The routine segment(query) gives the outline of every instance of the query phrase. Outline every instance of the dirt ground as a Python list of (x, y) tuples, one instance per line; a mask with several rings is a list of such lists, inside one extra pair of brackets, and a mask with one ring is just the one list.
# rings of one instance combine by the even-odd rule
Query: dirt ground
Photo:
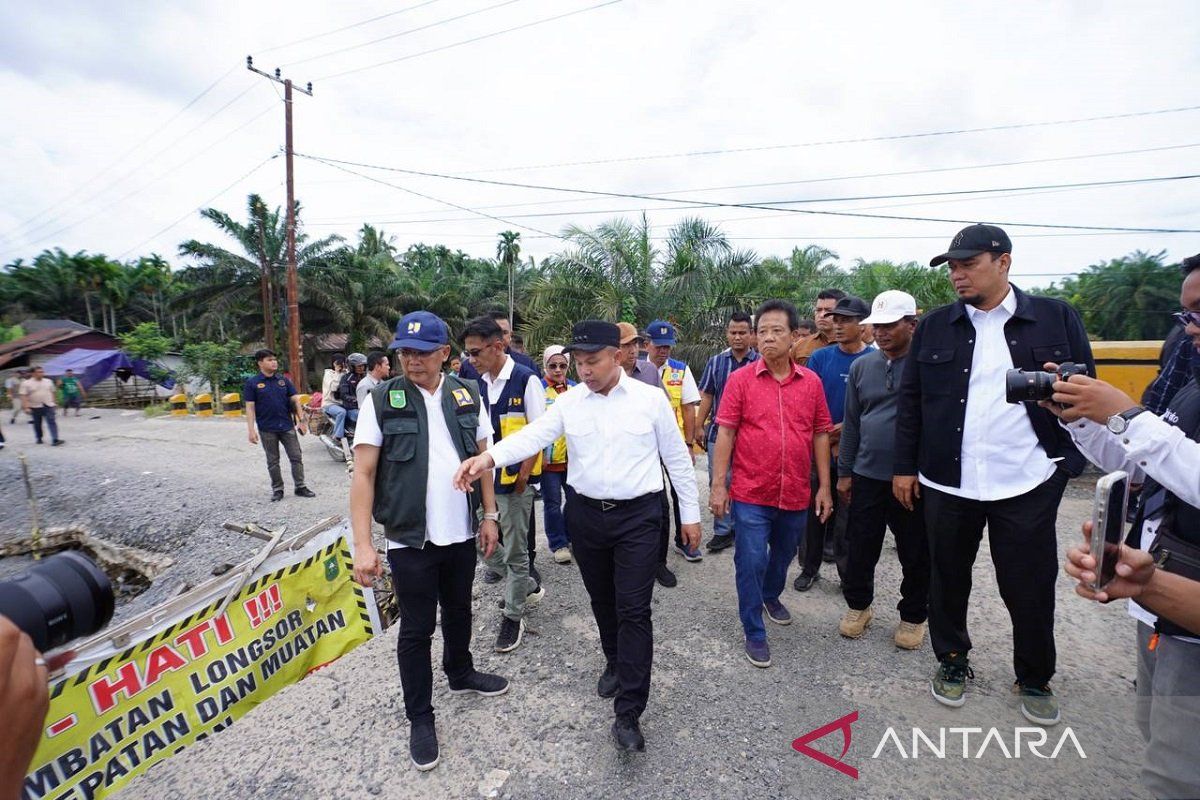
[[(1063, 706), (1064, 723), (1049, 731), (1044, 745), (1020, 715), (1012, 690), (1011, 627), (997, 592), (985, 544), (976, 563), (970, 620), (975, 676), (963, 709), (943, 709), (929, 695), (927, 679), (936, 664), (927, 643), (919, 652), (898, 651), (891, 642), (900, 574), (890, 539), (877, 572), (876, 620), (860, 641), (840, 638), (836, 625), (844, 607), (832, 564), (811, 592), (782, 597), (796, 619), (790, 627), (770, 627), (774, 667), (756, 670), (742, 655), (730, 550), (692, 564), (670, 555), (680, 586), (654, 591), (655, 657), (650, 704), (643, 720), (647, 752), (620, 756), (610, 742), (611, 703), (595, 696), (595, 682), (603, 664), (587, 598), (575, 567), (552, 564), (542, 535), (538, 562), (548, 590), (518, 651), (493, 653), (499, 589), (476, 582), (476, 666), (511, 677), (510, 694), (492, 699), (451, 697), (441, 674), (434, 677), (442, 763), (429, 774), (412, 770), (394, 653), (394, 629), (258, 707), (230, 728), (155, 767), (123, 792), (128, 798), (329, 797), (463, 798), (487, 796), (545, 800), (557, 798), (799, 797), (1142, 797), (1137, 778), (1142, 744), (1133, 719), (1135, 626), (1120, 603), (1101, 607), (1077, 599), (1065, 574), (1057, 582), (1058, 673), (1053, 684)], [(311, 499), (293, 497), (271, 504), (261, 448), (249, 446), (240, 420), (144, 417), (140, 412), (100, 411), (61, 422), (64, 447), (34, 446), (28, 425), (4, 426), (10, 444), (0, 455), (0, 541), (28, 533), (29, 518), (15, 453), (27, 453), (46, 526), (78, 523), (111, 540), (169, 554), (177, 561), (148, 591), (121, 609), (122, 617), (208, 578), (214, 565), (252, 556), (256, 542), (220, 529), (222, 521), (251, 521), (296, 532), (324, 516), (347, 513), (348, 476), (310, 436), (303, 442)], [(851, 733), (842, 762), (858, 770), (856, 779), (792, 748), (793, 739), (840, 719)], [(1071, 483), (1057, 527), (1060, 551), (1073, 541), (1090, 510), (1094, 475)], [(810, 746), (836, 756), (842, 753), (843, 734), (836, 729)], [(914, 727), (936, 747), (920, 742), (914, 758)]]

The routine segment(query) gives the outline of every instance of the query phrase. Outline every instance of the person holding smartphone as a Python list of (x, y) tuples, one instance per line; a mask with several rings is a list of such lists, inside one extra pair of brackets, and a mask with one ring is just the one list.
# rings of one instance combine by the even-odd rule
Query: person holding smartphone
[[(1051, 400), (1041, 404), (1060, 418), (1083, 453), (1102, 469), (1125, 469), (1137, 481), (1139, 474), (1146, 476), (1138, 512), (1119, 559), (1115, 579), (1097, 592), (1082, 586), (1078, 593), (1102, 601), (1126, 596), (1138, 629), (1137, 720), (1146, 743), (1142, 781), (1156, 797), (1200, 797), (1200, 744), (1194, 735), (1200, 718), (1200, 618), (1180, 603), (1182, 588), (1200, 580), (1200, 376), (1194, 371), (1190, 382), (1174, 396), (1160, 418), (1148, 412), (1120, 390), (1100, 380), (1078, 375), (1056, 382)], [(1200, 350), (1200, 254), (1183, 261), (1182, 312), (1175, 315), (1196, 349)], [(1068, 554), (1067, 572), (1083, 582), (1092, 583), (1098, 568), (1090, 554), (1075, 549)]]

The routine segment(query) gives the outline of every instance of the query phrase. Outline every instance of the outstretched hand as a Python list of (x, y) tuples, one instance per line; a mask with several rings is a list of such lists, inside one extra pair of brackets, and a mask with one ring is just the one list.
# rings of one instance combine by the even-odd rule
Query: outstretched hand
[(491, 455), (487, 452), (473, 457), (461, 463), (454, 476), (453, 483), (454, 488), (462, 492), (470, 492), (472, 484), (494, 467), (494, 461)]

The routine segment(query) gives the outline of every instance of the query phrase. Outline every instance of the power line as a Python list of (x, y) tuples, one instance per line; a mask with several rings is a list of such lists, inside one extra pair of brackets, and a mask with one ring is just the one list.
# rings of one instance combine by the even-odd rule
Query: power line
[[(719, 191), (736, 189), (772, 187), (886, 177), (902, 176), (1048, 163), (1176, 150), (1200, 147), (1200, 142), (1156, 147), (1025, 160), (876, 173), (861, 173), (849, 175), (767, 182), (646, 192), (650, 195), (664, 197), (706, 191)], [(488, 210), (511, 209), (534, 206), (553, 206), (589, 202), (588, 197), (492, 205), (479, 207)], [(413, 214), (441, 213), (441, 208), (399, 213)], [(351, 220), (362, 218), (365, 214), (345, 216)], [(610, 213), (583, 211), (579, 214)], [(391, 222), (403, 222), (403, 220), (391, 220)]]
[(71, 192), (15, 226), (0, 238), (8, 239), (26, 226), (50, 212), (55, 210), (92, 184), (164, 130), (234, 72), (238, 67), (232, 67), (190, 100), (171, 117), (133, 145), (99, 171), (75, 187)]
[(306, 63), (350, 51), (358, 49), (433, 28), (522, 1), (523, 0), (505, 0), (487, 7), (444, 19), (431, 23), (385, 36), (355, 45), (350, 45), (313, 56), (286, 63), (282, 65), (286, 67)]
[(269, 162), (279, 157), (280, 153), (275, 153), (260, 162), (249, 171), (210, 197), (195, 208), (191, 209), (178, 219), (136, 245), (126, 250), (118, 256), (117, 260), (123, 259), (129, 254), (139, 250), (147, 244), (155, 240), (187, 219), (193, 214), (204, 209), (217, 199), (255, 173)]
[(259, 50), (259, 53), (271, 52), (329, 36), (359, 27), (433, 4), (440, 0), (426, 0), (411, 6), (348, 25), (329, 31), (313, 35), (282, 44)]
[(606, 0), (604, 2), (569, 12), (549, 17), (442, 46), (396, 58), (323, 76), (316, 80), (320, 81), (326, 81), (375, 68), (401, 62), (517, 31), (562, 19), (622, 2), (622, 0)]
[[(974, 224), (975, 220), (871, 214), (823, 209), (779, 208), (760, 204), (678, 199), (669, 201), (651, 195), (571, 188), (501, 181), (473, 177), (459, 176), (327, 158), (297, 153), (301, 157), (333, 166), (348, 165), (412, 175), (479, 184), (518, 188), (644, 200), (656, 202), (676, 202), (695, 207), (741, 208), (813, 215), (959, 224)], [(1075, 230), (1101, 230), (1131, 232), (1175, 233), (1200, 233), (1200, 229), (1176, 229), (1018, 222), (996, 220), (994, 224), (1012, 227), (1024, 227)]]
[(1200, 110), (1200, 105), (1164, 109), (1055, 120), (919, 132), (876, 136), (821, 140), (798, 143), (690, 151), (662, 154), (653, 154), (494, 168), (473, 172), (477, 175), (514, 171), (648, 161), (754, 152), (763, 152), (834, 145), (905, 140), (1006, 130), (1013, 130), (1152, 116)]

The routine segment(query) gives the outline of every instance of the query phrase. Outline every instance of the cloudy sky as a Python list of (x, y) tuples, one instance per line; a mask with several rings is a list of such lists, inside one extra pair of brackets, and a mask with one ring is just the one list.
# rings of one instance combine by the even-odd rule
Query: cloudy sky
[[(852, 259), (926, 260), (943, 249), (962, 220), (1010, 223), (1017, 281), (1032, 286), (1134, 250), (1167, 251), (1172, 260), (1200, 251), (1200, 234), (1023, 227), (1014, 224), (1200, 230), (1200, 180), (1180, 180), (1048, 189), (1035, 187), (1200, 175), (1199, 4), (1194, 2), (824, 3), (680, 0), (404, 0), (366, 3), (266, 2), (6, 2), (0, 37), (0, 146), (6, 156), (0, 204), (0, 264), (58, 245), (126, 259), (155, 251), (174, 260), (179, 241), (216, 236), (196, 209), (214, 205), (242, 219), (250, 191), (280, 205), (284, 197), (282, 88), (245, 70), (244, 58), (314, 87), (314, 97), (295, 96), (296, 151), (320, 158), (538, 187), (502, 186), (296, 158), (296, 185), (308, 233), (353, 235), (364, 220), (382, 227), (402, 247), (420, 240), (490, 257), (499, 229), (521, 230), (525, 253), (539, 258), (556, 250), (562, 228), (646, 213), (658, 236), (680, 217), (697, 214), (717, 223), (737, 245), (767, 255), (816, 242)], [(933, 221), (795, 213), (787, 209), (942, 219)], [(570, 193), (554, 188), (664, 196), (661, 200)], [(701, 207), (695, 203), (741, 204), (768, 208)]]

